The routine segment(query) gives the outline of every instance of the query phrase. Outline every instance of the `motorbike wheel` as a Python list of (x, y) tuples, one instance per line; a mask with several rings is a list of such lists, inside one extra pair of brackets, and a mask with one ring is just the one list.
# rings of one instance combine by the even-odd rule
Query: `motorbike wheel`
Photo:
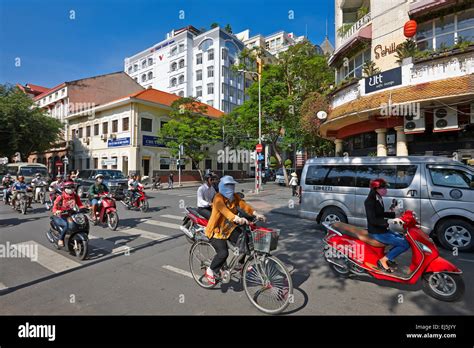
[(113, 231), (114, 231), (117, 229), (119, 222), (119, 218), (117, 212), (111, 212), (107, 214), (107, 223), (109, 228)]
[(23, 200), (20, 204), (21, 213), (24, 215), (26, 215), (27, 205), (28, 204), (24, 201)]
[(465, 284), (462, 275), (458, 274), (439, 272), (441, 273), (431, 273), (424, 275), (423, 280), (423, 289), (426, 293), (432, 297), (442, 301), (451, 302), (457, 301), (463, 296), (465, 289)]
[(140, 208), (141, 212), (145, 213), (146, 212), (148, 211), (149, 205), (147, 200), (144, 200), (140, 202)]
[(88, 242), (81, 239), (78, 235), (74, 235), (69, 241), (70, 245), (69, 246), (69, 250), (71, 250), (73, 254), (81, 260), (83, 260), (87, 257), (88, 253)]
[(331, 256), (332, 250), (328, 248), (325, 248), (324, 251), (325, 255), (324, 256), (325, 259), (328, 263), (329, 267), (333, 273), (340, 277), (346, 278), (349, 277), (350, 273), (351, 273), (349, 267), (344, 259)]
[(43, 206), (45, 203), (45, 195), (42, 191), (40, 194), (40, 202)]

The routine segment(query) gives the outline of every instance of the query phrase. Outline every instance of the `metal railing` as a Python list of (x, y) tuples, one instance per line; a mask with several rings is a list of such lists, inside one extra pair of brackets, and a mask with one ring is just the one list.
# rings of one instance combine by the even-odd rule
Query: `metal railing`
[(356, 33), (364, 26), (370, 22), (371, 22), (371, 13), (369, 12), (364, 16), (352, 25), (352, 27), (342, 36), (341, 41), (341, 45), (345, 43), (350, 37)]

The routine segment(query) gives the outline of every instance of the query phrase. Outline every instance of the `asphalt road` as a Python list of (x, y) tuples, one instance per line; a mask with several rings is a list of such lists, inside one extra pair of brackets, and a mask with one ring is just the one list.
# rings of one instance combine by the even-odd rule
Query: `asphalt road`
[[(0, 257), (0, 314), (31, 315), (83, 315), (87, 314), (134, 315), (212, 314), (257, 315), (261, 313), (248, 301), (240, 283), (234, 282), (209, 291), (198, 287), (190, 276), (188, 262), (190, 245), (179, 230), (185, 205), (195, 206), (195, 187), (146, 193), (150, 196), (150, 212), (128, 211), (119, 203), (120, 228), (115, 232), (104, 227), (96, 226), (91, 227), (90, 258), (82, 262), (64, 252), (55, 250), (45, 237), (49, 222), (49, 212), (37, 204), (24, 217), (0, 202), (0, 246), (23, 243), (37, 248), (38, 258), (33, 261), (26, 257)], [(271, 212), (267, 214), (269, 227), (279, 228), (282, 232), (276, 254), (291, 270), (295, 288), (294, 301), (287, 310), (286, 314), (310, 315), (403, 315), (474, 314), (473, 278), (474, 254), (449, 255), (445, 250), (441, 254), (451, 260), (464, 271), (466, 293), (461, 302), (445, 303), (429, 297), (421, 290), (421, 285), (403, 286), (367, 278), (343, 279), (335, 276), (322, 258), (322, 242), (323, 232), (314, 222)], [(284, 202), (288, 189), (267, 183), (263, 198), (249, 196), (249, 200), (269, 209), (276, 198)], [(251, 183), (241, 185), (246, 191), (252, 188)]]

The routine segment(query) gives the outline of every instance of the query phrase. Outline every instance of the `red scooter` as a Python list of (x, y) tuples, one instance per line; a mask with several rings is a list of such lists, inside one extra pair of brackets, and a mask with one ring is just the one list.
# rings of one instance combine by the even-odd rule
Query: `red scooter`
[(92, 213), (92, 208), (91, 211), (91, 216), (90, 220), (94, 225), (98, 225), (99, 223), (103, 224), (107, 224), (110, 229), (114, 231), (118, 227), (119, 219), (116, 208), (115, 200), (111, 194), (107, 193), (99, 196), (98, 206), (95, 218), (93, 218)]
[(328, 231), (324, 239), (325, 247), (324, 257), (334, 272), (341, 276), (347, 277), (352, 274), (359, 275), (369, 275), (375, 278), (405, 284), (415, 284), (421, 277), (423, 281), (423, 290), (429, 295), (439, 300), (446, 301), (455, 301), (462, 297), (465, 287), (461, 270), (445, 259), (439, 256), (438, 250), (432, 239), (423, 232), (418, 226), (415, 214), (408, 209), (400, 218), (403, 222), (404, 235), (410, 245), (412, 253), (411, 265), (405, 270), (396, 270), (392, 274), (377, 267), (377, 261), (385, 255), (385, 245), (369, 237), (367, 230), (344, 223), (339, 222), (329, 223), (322, 223)]
[(129, 192), (125, 192), (125, 198), (121, 201), (127, 209), (140, 209), (143, 213), (147, 211), (149, 207), (148, 201), (144, 191), (143, 185), (139, 185), (136, 190), (137, 194), (138, 192), (138, 198), (137, 196), (133, 202), (132, 201)]

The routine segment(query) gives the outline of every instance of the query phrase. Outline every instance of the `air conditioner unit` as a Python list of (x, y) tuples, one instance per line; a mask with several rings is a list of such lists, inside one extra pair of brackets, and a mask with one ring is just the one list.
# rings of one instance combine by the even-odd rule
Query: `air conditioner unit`
[(452, 108), (442, 107), (444, 108), (438, 108), (433, 110), (433, 119), (434, 127), (433, 132), (438, 132), (458, 130), (459, 128), (458, 123), (457, 110), (453, 110)]
[(414, 115), (408, 115), (404, 117), (404, 133), (406, 134), (423, 133), (425, 130), (425, 112), (424, 110), (420, 110), (420, 117), (418, 118)]
[(116, 134), (110, 134), (109, 137), (109, 139), (116, 139)]
[(106, 134), (102, 134), (101, 136), (101, 140), (107, 140), (107, 135)]

